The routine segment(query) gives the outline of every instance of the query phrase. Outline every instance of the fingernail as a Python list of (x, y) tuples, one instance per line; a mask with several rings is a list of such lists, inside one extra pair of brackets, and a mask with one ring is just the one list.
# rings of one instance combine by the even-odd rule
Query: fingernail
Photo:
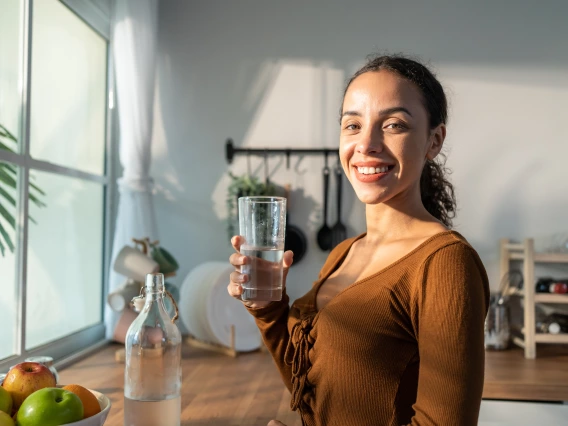
[(242, 263), (246, 263), (247, 258), (246, 256), (242, 256), (241, 255), (240, 260)]

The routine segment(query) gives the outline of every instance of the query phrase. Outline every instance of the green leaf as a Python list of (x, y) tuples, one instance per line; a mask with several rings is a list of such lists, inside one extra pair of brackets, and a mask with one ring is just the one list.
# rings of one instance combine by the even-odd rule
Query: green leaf
[(159, 264), (159, 271), (163, 274), (167, 274), (175, 271), (180, 268), (176, 260), (165, 248), (153, 246), (151, 251), (151, 255), (154, 260)]
[(17, 176), (17, 171), (15, 167), (11, 165), (3, 162), (1, 166), (6, 168), (8, 170), (14, 175)]
[[(6, 244), (11, 252), (14, 252), (14, 245), (9, 235), (1, 224), (0, 225), (0, 234), (4, 239)], [(4, 248), (3, 244), (1, 248), (2, 254), (4, 257)]]
[(46, 206), (46, 204), (40, 200), (34, 195), (30, 193), (29, 194), (29, 198), (36, 206), (41, 208)]
[(36, 191), (40, 193), (40, 194), (45, 196), (46, 195), (45, 192), (36, 185), (30, 182), (29, 184), (31, 188), (35, 189)]
[(16, 151), (11, 148), (3, 143), (1, 141), (0, 143), (0, 149), (3, 150), (8, 151), (12, 153), (16, 153)]
[(0, 129), (4, 130), (2, 136), (6, 137), (17, 143), (17, 139), (16, 138), (7, 128), (0, 124)]
[[(0, 240), (0, 252), (2, 256), (3, 258), (5, 254), (5, 248), (3, 244), (2, 243), (1, 238)], [(0, 226), (1, 228), (1, 223)]]
[(0, 182), (4, 183), (10, 187), (16, 189), (16, 180), (5, 171), (1, 164), (0, 165)]
[(16, 202), (15, 198), (4, 189), (5, 188), (0, 187), (0, 196), (4, 197), (9, 202), (14, 206), (16, 206)]
[(2, 204), (0, 204), (0, 216), (4, 217), (4, 218), (15, 230), (15, 220), (13, 216), (8, 212)]

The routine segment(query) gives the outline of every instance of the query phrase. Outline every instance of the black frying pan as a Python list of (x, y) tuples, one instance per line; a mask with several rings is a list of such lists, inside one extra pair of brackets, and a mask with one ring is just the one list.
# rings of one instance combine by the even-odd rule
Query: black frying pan
[(290, 189), (290, 185), (286, 185), (285, 187), (287, 202), (286, 224), (285, 245), (285, 250), (291, 250), (294, 254), (294, 260), (292, 266), (300, 262), (305, 255), (307, 250), (307, 240), (303, 231), (299, 228), (291, 224), (289, 220), (288, 209), (289, 211)]

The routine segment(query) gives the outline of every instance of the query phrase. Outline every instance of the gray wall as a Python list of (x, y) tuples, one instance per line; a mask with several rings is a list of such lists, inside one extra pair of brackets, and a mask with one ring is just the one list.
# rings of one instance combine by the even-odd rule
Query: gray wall
[[(228, 167), (224, 159), (224, 140), (231, 136), (240, 147), (336, 147), (338, 143), (338, 113), (343, 82), (362, 62), (367, 54), (380, 50), (414, 54), (430, 62), (449, 92), (451, 112), (446, 149), (460, 208), (455, 224), (480, 252), (495, 287), (498, 280), (498, 238), (541, 236), (566, 229), (568, 180), (565, 163), (568, 153), (566, 118), (568, 111), (568, 2), (561, 0), (543, 2), (521, 1), (437, 1), (412, 5), (365, 0), (340, 2), (320, 1), (217, 1), (161, 1), (160, 6), (159, 56), (152, 171), (157, 187), (156, 202), (161, 240), (181, 261), (178, 284), (192, 267), (207, 260), (224, 260), (231, 252), (225, 230), (227, 170), (241, 175), (247, 169), (244, 157)], [(294, 299), (309, 289), (327, 255), (316, 247), (315, 233), (321, 223), (321, 157), (294, 160), (289, 171), (282, 159), (270, 159), (271, 179), (281, 185), (289, 182), (294, 189), (289, 220), (302, 227), (309, 237), (310, 254), (290, 272), (289, 292)], [(351, 235), (364, 231), (364, 209), (347, 184), (343, 210)], [(252, 159), (252, 171), (263, 177), (261, 159)], [(330, 223), (336, 222), (333, 208)]]

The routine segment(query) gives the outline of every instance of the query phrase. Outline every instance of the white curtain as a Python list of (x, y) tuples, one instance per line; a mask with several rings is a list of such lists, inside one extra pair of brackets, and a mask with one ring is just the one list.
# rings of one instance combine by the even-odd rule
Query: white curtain
[[(119, 192), (119, 204), (113, 244), (109, 282), (109, 293), (124, 283), (125, 278), (112, 270), (112, 265), (117, 254), (124, 245), (132, 245), (132, 238), (157, 238), (157, 230), (152, 197), (152, 180), (149, 174), (151, 159), (151, 144), (155, 75), (157, 26), (157, 0), (115, 0), (115, 4), (112, 37), (120, 134), (120, 161), (123, 168), (123, 176), (118, 180)], [(107, 329), (107, 338), (112, 336), (118, 317), (105, 302), (105, 322)]]

